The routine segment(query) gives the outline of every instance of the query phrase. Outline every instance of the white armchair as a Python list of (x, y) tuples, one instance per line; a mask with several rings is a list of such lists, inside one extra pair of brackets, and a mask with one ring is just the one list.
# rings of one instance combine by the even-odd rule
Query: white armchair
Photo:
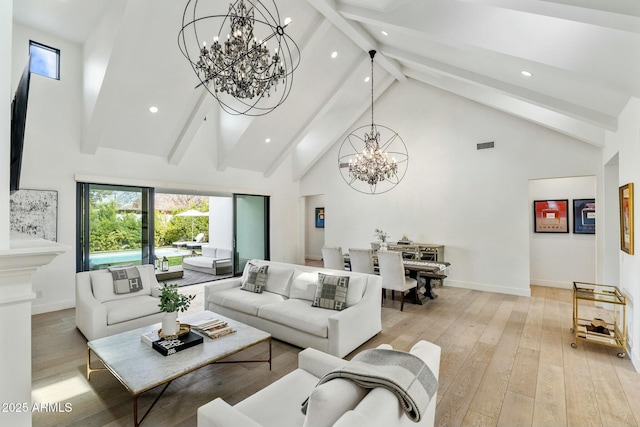
[(110, 271), (106, 269), (76, 273), (76, 326), (88, 340), (92, 340), (161, 322), (163, 315), (158, 306), (159, 302), (159, 285), (156, 279), (154, 265), (144, 265), (135, 267), (139, 270), (142, 289), (133, 292), (117, 294), (114, 291), (113, 277)]
[(342, 251), (342, 247), (326, 247), (325, 245), (322, 249), (324, 268), (338, 270), (344, 270), (344, 260)]
[(377, 255), (380, 274), (382, 281), (382, 288), (394, 291), (400, 291), (401, 297), (401, 306), (400, 310), (403, 311), (405, 293), (413, 288), (417, 288), (417, 283), (416, 279), (406, 277), (401, 252), (387, 251), (378, 251)]

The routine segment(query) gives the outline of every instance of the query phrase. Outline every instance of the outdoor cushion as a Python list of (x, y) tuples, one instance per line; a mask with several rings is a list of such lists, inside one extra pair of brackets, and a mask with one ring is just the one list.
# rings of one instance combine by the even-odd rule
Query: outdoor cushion
[(202, 252), (202, 256), (205, 257), (215, 258), (217, 249), (214, 247), (206, 245), (205, 245), (201, 247)]
[(184, 258), (183, 263), (184, 264), (191, 265), (197, 267), (208, 268), (212, 268), (214, 262), (213, 258), (202, 256), (196, 256), (192, 257), (188, 257)]
[(232, 257), (232, 250), (228, 249), (218, 248), (216, 252), (216, 258), (219, 259), (231, 259)]
[(335, 314), (335, 311), (316, 307), (311, 307), (308, 301), (297, 299), (289, 299), (279, 303), (264, 305), (258, 309), (258, 317), (268, 320), (300, 330), (316, 336), (324, 337), (328, 337), (328, 318)]
[(99, 301), (103, 303), (107, 301), (115, 300), (132, 297), (132, 295), (139, 296), (151, 294), (150, 280), (146, 270), (140, 269), (140, 267), (136, 266), (140, 272), (143, 289), (132, 294), (131, 293), (117, 294), (114, 291), (113, 274), (106, 269), (90, 271), (91, 285), (94, 297)]
[(210, 294), (209, 301), (215, 304), (233, 309), (250, 315), (257, 316), (259, 308), (264, 305), (281, 302), (285, 300), (285, 298), (277, 294), (266, 292), (259, 294), (243, 291), (240, 288), (236, 287), (231, 289), (223, 290), (216, 292)]
[(128, 298), (119, 300), (108, 301), (104, 303), (107, 309), (107, 324), (111, 325), (154, 314), (160, 312), (158, 299), (150, 296), (129, 296)]

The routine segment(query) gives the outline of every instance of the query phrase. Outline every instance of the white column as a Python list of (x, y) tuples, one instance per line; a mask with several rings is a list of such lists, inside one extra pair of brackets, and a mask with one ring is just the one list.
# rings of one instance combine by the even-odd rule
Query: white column
[(12, 98), (11, 90), (12, 38), (12, 34), (13, 0), (0, 0), (0, 112), (0, 226), (0, 250), (9, 248), (9, 175), (10, 153), (10, 132), (11, 106), (10, 102)]
[(35, 296), (32, 287), (32, 275), (39, 268), (49, 263), (57, 256), (70, 248), (53, 242), (12, 234), (9, 249), (0, 250), (0, 340), (3, 344), (0, 353), (0, 406), (0, 426), (27, 427), (32, 426), (31, 403), (31, 301)]

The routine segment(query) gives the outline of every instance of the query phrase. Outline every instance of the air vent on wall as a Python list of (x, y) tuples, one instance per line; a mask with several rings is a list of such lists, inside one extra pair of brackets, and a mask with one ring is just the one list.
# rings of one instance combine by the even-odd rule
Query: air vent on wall
[(494, 141), (489, 142), (479, 143), (477, 145), (477, 150), (487, 149), (492, 148), (494, 148)]

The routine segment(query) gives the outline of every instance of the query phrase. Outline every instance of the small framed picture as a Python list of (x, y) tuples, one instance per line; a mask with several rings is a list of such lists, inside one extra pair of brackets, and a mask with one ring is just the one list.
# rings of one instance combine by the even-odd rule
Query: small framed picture
[(534, 201), (534, 232), (539, 233), (569, 233), (568, 220), (568, 199), (560, 199), (558, 200), (538, 200)]
[(315, 227), (318, 228), (324, 228), (324, 222), (325, 216), (324, 211), (324, 207), (318, 207), (316, 208), (315, 209)]
[(596, 206), (595, 199), (573, 199), (573, 216), (574, 220), (573, 227), (573, 232), (576, 234), (595, 234), (596, 220)]
[(620, 221), (620, 234), (621, 250), (631, 255), (634, 255), (634, 222), (633, 183), (629, 183), (619, 188)]

